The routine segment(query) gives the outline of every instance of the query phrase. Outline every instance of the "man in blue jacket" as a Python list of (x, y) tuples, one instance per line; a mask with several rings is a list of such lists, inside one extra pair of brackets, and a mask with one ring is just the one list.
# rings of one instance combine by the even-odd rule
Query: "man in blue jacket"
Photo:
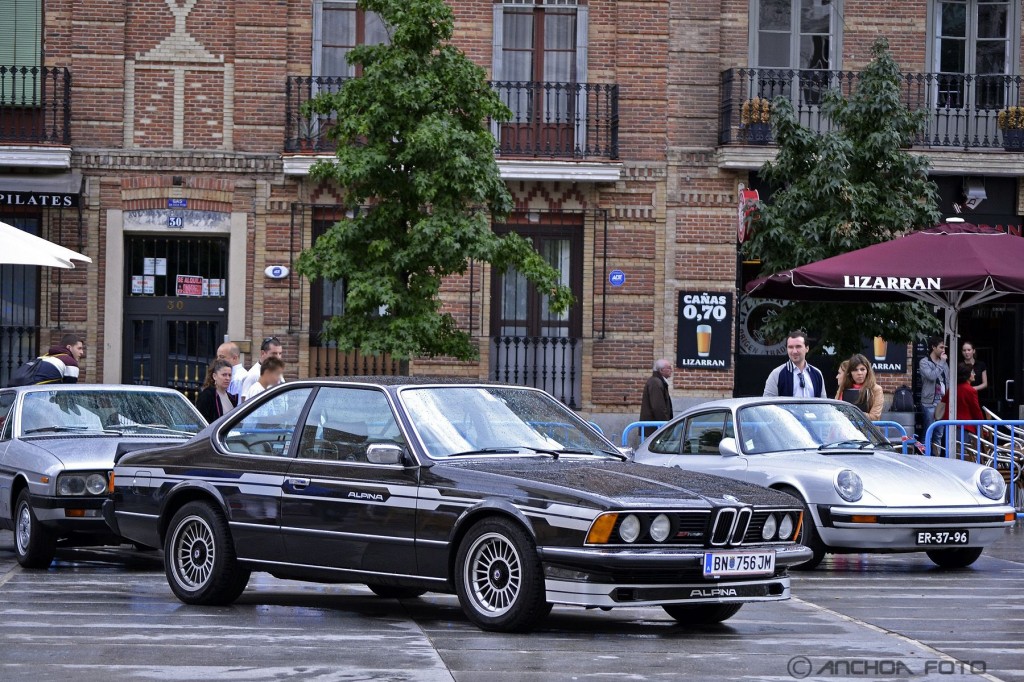
[(78, 383), (80, 371), (79, 361), (85, 356), (84, 342), (77, 334), (64, 334), (61, 339), (59, 345), (51, 346), (37, 367), (31, 384), (64, 383)]
[(823, 375), (819, 370), (805, 361), (808, 349), (805, 331), (792, 331), (787, 338), (787, 353), (790, 360), (771, 372), (766, 382), (763, 395), (767, 397), (813, 397), (822, 398), (826, 397)]

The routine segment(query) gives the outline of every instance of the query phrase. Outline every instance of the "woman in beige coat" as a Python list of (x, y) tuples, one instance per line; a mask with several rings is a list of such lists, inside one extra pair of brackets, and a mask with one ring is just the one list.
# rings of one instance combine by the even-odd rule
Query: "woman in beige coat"
[(877, 384), (872, 366), (869, 360), (863, 354), (855, 354), (847, 362), (846, 370), (836, 395), (836, 399), (845, 400), (858, 406), (873, 421), (880, 420), (884, 404), (884, 396), (883, 389)]

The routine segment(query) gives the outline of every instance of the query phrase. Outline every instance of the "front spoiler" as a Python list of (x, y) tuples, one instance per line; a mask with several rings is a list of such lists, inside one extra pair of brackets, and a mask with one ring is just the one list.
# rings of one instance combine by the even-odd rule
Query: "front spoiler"
[(790, 598), (790, 577), (781, 576), (735, 582), (720, 582), (684, 583), (671, 585), (638, 583), (625, 585), (593, 582), (580, 582), (549, 577), (545, 579), (546, 600), (552, 603), (592, 607), (624, 607), (657, 606), (668, 604), (711, 604), (785, 600)]
[(631, 569), (641, 571), (647, 569), (654, 570), (675, 569), (686, 572), (693, 571), (700, 572), (703, 564), (704, 553), (708, 551), (739, 550), (775, 550), (776, 566), (782, 567), (798, 565), (810, 560), (813, 555), (813, 551), (803, 545), (789, 544), (780, 546), (760, 545), (746, 545), (717, 548), (694, 547), (680, 548), (673, 547), (650, 549), (609, 549), (593, 547), (572, 548), (568, 547), (538, 547), (537, 552), (542, 562), (594, 570), (612, 570)]

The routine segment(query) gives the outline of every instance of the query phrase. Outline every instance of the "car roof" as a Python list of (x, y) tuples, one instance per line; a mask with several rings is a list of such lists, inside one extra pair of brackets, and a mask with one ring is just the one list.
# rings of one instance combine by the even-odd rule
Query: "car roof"
[(534, 390), (529, 387), (512, 385), (488, 380), (482, 380), (470, 377), (444, 376), (397, 376), (369, 375), (363, 376), (354, 375), (346, 376), (310, 377), (296, 380), (296, 382), (321, 384), (326, 383), (352, 383), (376, 385), (384, 387), (395, 387), (433, 385), (448, 385), (471, 386), (485, 385)]
[(723, 399), (704, 402), (687, 409), (686, 412), (719, 407), (720, 408), (735, 409), (746, 406), (762, 404), (807, 403), (835, 404), (844, 402), (831, 399), (814, 398), (774, 397), (758, 396), (760, 397), (750, 397)]
[(91, 391), (128, 392), (163, 393), (176, 394), (182, 394), (175, 389), (165, 387), (129, 384), (100, 384), (78, 383), (71, 384), (55, 383), (49, 384), (38, 384), (8, 388), (20, 393), (43, 392), (72, 392), (85, 390)]

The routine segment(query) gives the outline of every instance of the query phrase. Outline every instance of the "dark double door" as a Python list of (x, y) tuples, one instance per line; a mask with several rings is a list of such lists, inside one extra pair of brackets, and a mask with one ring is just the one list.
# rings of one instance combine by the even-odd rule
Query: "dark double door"
[(227, 330), (226, 272), (228, 243), (227, 239), (140, 237), (126, 239), (126, 286), (124, 300), (123, 354), (122, 381), (133, 384), (160, 386), (178, 389), (193, 401), (201, 389), (209, 364), (214, 358)]

